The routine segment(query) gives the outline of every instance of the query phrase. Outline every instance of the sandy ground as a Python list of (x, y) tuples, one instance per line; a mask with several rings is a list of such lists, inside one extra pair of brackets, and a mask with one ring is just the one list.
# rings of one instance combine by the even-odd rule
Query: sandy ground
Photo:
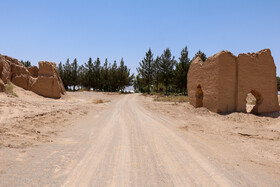
[(5, 93), (0, 93), (0, 147), (22, 148), (30, 146), (36, 145), (42, 142), (52, 142), (52, 136), (63, 130), (63, 127), (70, 125), (72, 120), (84, 116), (94, 106), (95, 109), (101, 109), (103, 105), (96, 106), (101, 99), (105, 103), (110, 101), (110, 99), (115, 99), (114, 94), (101, 94), (103, 93), (88, 94), (87, 92), (71, 93), (58, 100), (41, 97), (34, 93), (15, 86), (14, 92), (20, 97), (7, 96)]
[[(8, 97), (0, 95), (1, 104), (0, 145), (0, 186), (280, 186), (280, 126), (279, 113), (275, 113), (268, 116), (256, 116), (251, 114), (235, 113), (227, 115), (218, 115), (203, 108), (195, 109), (187, 103), (154, 102), (153, 97), (136, 94), (123, 95), (88, 92), (68, 93), (67, 97), (57, 100), (46, 99), (18, 89), (19, 98)], [(96, 102), (101, 99), (108, 102), (102, 103)]]

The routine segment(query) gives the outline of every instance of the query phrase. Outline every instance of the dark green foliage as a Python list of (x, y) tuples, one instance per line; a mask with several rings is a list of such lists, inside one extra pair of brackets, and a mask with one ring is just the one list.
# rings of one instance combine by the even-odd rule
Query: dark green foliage
[(72, 71), (71, 65), (69, 61), (69, 60), (68, 58), (65, 64), (63, 64), (63, 79), (62, 79), (64, 86), (66, 90), (72, 85), (71, 71)]
[(130, 75), (130, 71), (124, 63), (123, 58), (122, 58), (120, 63), (120, 67), (118, 69), (118, 86), (121, 91), (124, 92), (125, 87), (128, 85), (132, 85), (133, 74), (131, 77)]
[(136, 89), (136, 92), (142, 92), (142, 93), (146, 92), (144, 80), (143, 82), (143, 78), (142, 80), (139, 75), (137, 75), (134, 80), (133, 84), (134, 88), (135, 91)]
[(148, 95), (150, 93), (150, 89), (153, 81), (154, 64), (153, 55), (151, 51), (151, 49), (150, 48), (146, 54), (146, 57), (140, 62), (139, 63), (140, 68), (137, 68), (137, 71), (141, 78), (143, 82), (144, 81), (147, 86)]
[(71, 65), (71, 76), (70, 74), (71, 78), (71, 82), (73, 87), (74, 92), (76, 89), (77, 84), (78, 86), (78, 67), (77, 60), (76, 57)]
[(85, 71), (84, 69), (85, 73), (84, 71), (85, 77), (85, 79), (83, 83), (84, 84), (82, 85), (88, 89), (92, 88), (93, 86), (94, 73), (94, 69), (92, 61), (92, 58), (89, 58), (88, 62), (85, 65)]
[(103, 66), (102, 66), (100, 61), (98, 57), (93, 63), (91, 58), (89, 58), (88, 62), (80, 66), (78, 64), (76, 59), (70, 64), (68, 58), (65, 64), (59, 63), (58, 67), (58, 71), (65, 87), (67, 90), (71, 89), (75, 91), (78, 87), (83, 87), (89, 90), (91, 89), (101, 91), (124, 91), (125, 87), (132, 85), (133, 75), (130, 75), (130, 71), (124, 63), (123, 59), (121, 60), (119, 68), (115, 60), (112, 66), (109, 64), (107, 58)]
[(172, 55), (169, 49), (168, 47), (163, 53), (161, 56), (159, 63), (159, 68), (161, 80), (165, 87), (166, 96), (168, 93), (169, 85), (171, 84), (174, 76), (174, 66), (176, 63), (175, 57), (173, 56), (172, 58)]
[(154, 84), (156, 88), (156, 92), (159, 93), (160, 76), (160, 69), (159, 65), (160, 61), (160, 57), (157, 56), (157, 57), (154, 62), (153, 67), (153, 74)]
[(31, 62), (29, 61), (25, 61), (21, 60), (21, 63), (26, 67), (30, 67), (31, 66)]
[(207, 58), (206, 54), (202, 52), (200, 50), (195, 54), (199, 54), (203, 62), (204, 62), (208, 59)]
[[(150, 48), (143, 60), (139, 63), (140, 67), (137, 68), (138, 74), (134, 80), (134, 88), (136, 92), (140, 92), (145, 93), (145, 92), (150, 93), (150, 90), (158, 93), (163, 91), (167, 96), (168, 92), (179, 93), (185, 95), (187, 94), (187, 77), (191, 62), (189, 56), (187, 45), (181, 52), (181, 55), (177, 64), (174, 56), (172, 56), (170, 50), (167, 48), (160, 57), (157, 57), (153, 62), (152, 59), (153, 54), (152, 54)], [(199, 54), (204, 62), (207, 58), (205, 53), (199, 51), (195, 54)], [(151, 70), (149, 64), (149, 63), (153, 64)], [(152, 81), (150, 81), (150, 76), (148, 75), (152, 75)]]
[(180, 92), (183, 92), (183, 94), (186, 94), (187, 86), (187, 76), (190, 65), (190, 60), (188, 56), (188, 53), (187, 46), (182, 50), (181, 55), (181, 57), (179, 59), (179, 63), (176, 64), (175, 73), (175, 77), (174, 82), (176, 86), (177, 90), (178, 88)]
[(64, 79), (63, 69), (62, 62), (60, 62), (58, 66), (58, 72), (62, 80)]

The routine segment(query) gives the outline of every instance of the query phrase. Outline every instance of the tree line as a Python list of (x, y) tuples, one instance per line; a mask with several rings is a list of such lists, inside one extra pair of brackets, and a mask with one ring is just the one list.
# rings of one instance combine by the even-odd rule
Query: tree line
[[(190, 65), (192, 60), (190, 60), (187, 45), (181, 52), (181, 56), (179, 57), (179, 61), (176, 61), (174, 55), (173, 57), (169, 48), (168, 48), (163, 51), (163, 54), (154, 58), (154, 56), (150, 48), (141, 62), (139, 62), (139, 66), (137, 69), (138, 74), (135, 78), (134, 83), (134, 89), (140, 92), (149, 94), (152, 92), (163, 92), (167, 95), (169, 92), (187, 94), (187, 76)], [(203, 61), (206, 61), (207, 57), (205, 53), (199, 51), (195, 54), (200, 54)]]
[[(76, 90), (82, 87), (88, 90), (95, 90), (109, 92), (124, 91), (125, 87), (133, 85), (136, 92), (149, 93), (154, 92), (164, 92), (165, 94), (172, 93), (181, 93), (185, 95), (187, 94), (187, 76), (190, 65), (194, 57), (190, 60), (187, 46), (181, 51), (181, 55), (177, 61), (174, 56), (173, 57), (169, 48), (165, 49), (161, 55), (154, 58), (154, 55), (150, 49), (146, 52), (145, 56), (141, 62), (139, 62), (139, 66), (137, 69), (137, 75), (131, 74), (129, 68), (124, 64), (124, 60), (121, 59), (119, 66), (115, 60), (113, 64), (110, 64), (106, 58), (103, 66), (98, 58), (93, 62), (91, 57), (87, 62), (80, 66), (78, 65), (76, 57), (71, 64), (68, 58), (65, 63), (60, 62), (58, 65), (58, 71), (66, 90)], [(195, 56), (199, 53), (203, 61), (206, 61), (207, 55), (199, 50)], [(31, 67), (31, 62), (21, 60), (21, 63), (27, 67)], [(280, 77), (277, 75), (277, 86), (279, 92), (280, 90)]]
[(76, 90), (82, 87), (88, 90), (102, 91), (109, 92), (124, 91), (125, 87), (132, 85), (134, 75), (130, 73), (130, 69), (124, 64), (124, 60), (121, 59), (119, 66), (115, 60), (113, 64), (110, 64), (106, 58), (103, 66), (98, 58), (93, 62), (91, 57), (87, 62), (80, 66), (79, 66), (76, 57), (71, 64), (68, 58), (65, 63), (60, 62), (58, 65), (58, 71), (63, 83), (66, 90)]

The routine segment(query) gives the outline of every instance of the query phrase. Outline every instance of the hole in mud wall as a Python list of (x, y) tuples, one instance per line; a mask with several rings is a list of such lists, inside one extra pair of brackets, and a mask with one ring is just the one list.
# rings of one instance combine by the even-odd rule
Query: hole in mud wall
[(258, 108), (261, 104), (263, 100), (263, 98), (262, 98), (260, 93), (255, 90), (253, 90), (247, 94), (246, 101), (246, 109), (247, 113), (258, 114), (259, 112), (258, 113)]
[(196, 94), (196, 107), (203, 107), (203, 92), (201, 86), (202, 85), (198, 85), (197, 87)]

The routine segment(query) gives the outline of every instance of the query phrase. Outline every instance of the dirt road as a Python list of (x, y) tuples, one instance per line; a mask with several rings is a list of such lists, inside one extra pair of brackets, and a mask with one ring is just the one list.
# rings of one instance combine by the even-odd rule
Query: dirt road
[(195, 136), (178, 128), (181, 122), (145, 108), (141, 103), (141, 96), (134, 94), (121, 96), (118, 100), (112, 101), (104, 111), (90, 111), (81, 120), (73, 121), (73, 126), (58, 136), (52, 143), (48, 143), (21, 151), (15, 156), (13, 150), (0, 151), (1, 157), (7, 156), (5, 169), (0, 167), (0, 186), (125, 186), (275, 186), (280, 185), (279, 175), (272, 175), (263, 170), (249, 170), (237, 164), (233, 165), (227, 161), (228, 157), (223, 155), (219, 147), (208, 147), (207, 142), (202, 142)]

